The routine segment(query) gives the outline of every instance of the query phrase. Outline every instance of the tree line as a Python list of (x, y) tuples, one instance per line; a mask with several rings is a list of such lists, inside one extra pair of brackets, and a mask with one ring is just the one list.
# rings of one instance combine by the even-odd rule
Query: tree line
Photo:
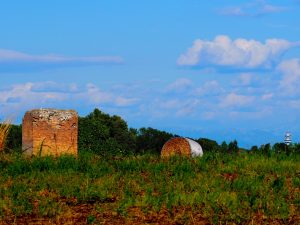
[[(177, 135), (149, 127), (137, 129), (129, 128), (125, 120), (124, 120), (119, 116), (114, 115), (112, 116), (103, 112), (96, 108), (89, 114), (83, 117), (79, 117), (78, 123), (78, 147), (79, 151), (89, 151), (103, 156), (108, 155), (141, 154), (149, 153), (152, 154), (159, 154), (165, 142), (174, 137), (179, 137)], [(226, 154), (236, 154), (244, 152), (255, 154), (262, 154), (267, 156), (274, 153), (283, 153), (287, 154), (300, 153), (300, 144), (292, 144), (288, 147), (283, 143), (277, 143), (272, 146), (271, 144), (266, 144), (259, 146), (254, 146), (249, 149), (243, 149), (238, 146), (238, 142), (236, 140), (226, 143), (225, 141), (220, 144), (213, 140), (205, 138), (193, 139), (200, 144), (204, 152), (216, 152)], [(6, 151), (21, 151), (22, 139), (22, 125), (12, 125), (6, 141)]]

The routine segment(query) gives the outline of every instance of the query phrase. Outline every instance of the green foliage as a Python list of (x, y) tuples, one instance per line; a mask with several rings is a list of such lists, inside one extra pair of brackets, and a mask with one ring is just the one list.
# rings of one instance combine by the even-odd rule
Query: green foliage
[(22, 145), (22, 126), (20, 125), (15, 125), (11, 124), (9, 132), (7, 136), (5, 146), (5, 150), (11, 151), (12, 150), (21, 151)]
[(223, 153), (227, 153), (228, 151), (228, 146), (226, 142), (224, 141), (223, 141), (220, 147), (221, 152)]
[(238, 144), (236, 140), (233, 141), (228, 144), (228, 152), (232, 154), (234, 154), (238, 153), (239, 149)]
[[(216, 141), (205, 138), (199, 138), (201, 139), (196, 140), (200, 145), (202, 148), (204, 153), (207, 152), (217, 152), (221, 151), (221, 148)], [(225, 153), (227, 150), (226, 148), (226, 150)], [(226, 145), (226, 142), (225, 143)]]
[(267, 156), (269, 157), (271, 153), (271, 146), (268, 142), (268, 144), (262, 145), (260, 146), (259, 151), (260, 151), (262, 155)]
[(289, 145), (287, 145), (284, 143), (275, 143), (272, 147), (269, 142), (268, 144), (264, 144), (259, 147), (259, 148), (256, 146), (252, 146), (250, 150), (251, 153), (260, 154), (264, 156), (270, 157), (270, 155), (275, 154), (277, 154), (281, 156), (281, 157), (284, 155), (299, 154), (300, 152), (300, 144), (298, 143), (293, 143)]
[(153, 153), (160, 154), (163, 145), (171, 138), (175, 136), (171, 134), (166, 132), (151, 128), (142, 128), (137, 131), (136, 138), (136, 148), (137, 153), (142, 153), (149, 152)]
[(96, 217), (93, 215), (89, 215), (87, 218), (87, 224), (92, 224), (96, 221)]
[(117, 116), (111, 116), (102, 112), (98, 109), (96, 109), (86, 117), (79, 117), (79, 132), (78, 143), (80, 151), (89, 151), (94, 152), (101, 155), (107, 155), (114, 154), (114, 155), (127, 153), (135, 149), (135, 142), (134, 137), (132, 133), (128, 128), (127, 124), (121, 117)]
[(285, 143), (275, 143), (273, 146), (273, 151), (276, 153), (284, 153), (286, 148), (286, 147)]
[(258, 146), (254, 145), (256, 146), (252, 146), (250, 150), (250, 152), (257, 153), (259, 152)]

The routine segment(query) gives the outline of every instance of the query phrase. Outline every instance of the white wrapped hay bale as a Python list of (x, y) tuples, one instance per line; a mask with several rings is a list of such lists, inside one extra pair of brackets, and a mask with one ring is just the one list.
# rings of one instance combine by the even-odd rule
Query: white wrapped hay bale
[(190, 157), (201, 156), (203, 155), (203, 151), (202, 148), (199, 143), (187, 138), (177, 137), (169, 140), (165, 143), (162, 149), (161, 154), (162, 157), (169, 157), (175, 155), (185, 156)]

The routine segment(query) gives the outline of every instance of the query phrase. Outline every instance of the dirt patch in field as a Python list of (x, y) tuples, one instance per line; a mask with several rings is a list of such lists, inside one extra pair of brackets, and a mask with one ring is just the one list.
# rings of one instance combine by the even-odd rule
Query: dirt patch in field
[[(158, 212), (139, 208), (141, 207), (131, 207), (124, 213), (118, 213), (116, 209), (116, 203), (101, 203), (77, 204), (69, 203), (67, 210), (62, 214), (53, 218), (47, 217), (42, 217), (35, 214), (19, 217), (8, 216), (0, 220), (0, 225), (23, 224), (46, 225), (59, 224), (57, 225), (68, 224), (79, 224), (77, 225), (86, 224), (123, 224), (121, 225), (135, 224), (139, 225), (146, 224), (151, 224), (156, 225), (163, 224), (194, 224), (201, 225), (212, 224), (210, 221), (202, 217), (197, 210), (193, 210), (187, 206), (187, 208), (181, 207), (175, 208), (171, 211), (166, 209), (163, 209)], [(300, 224), (300, 217), (294, 217), (284, 220), (268, 219), (262, 213), (258, 213), (251, 220), (242, 224), (273, 224), (277, 225), (282, 224)]]
[(138, 224), (136, 225), (148, 224), (200, 224), (198, 225), (210, 224), (208, 220), (204, 218), (199, 214), (194, 213), (189, 209), (174, 209), (171, 213), (167, 209), (163, 209), (158, 212), (139, 208), (141, 207), (131, 207), (125, 211), (121, 212), (118, 212), (116, 203), (100, 203), (78, 204), (73, 204), (68, 201), (68, 207), (61, 215), (54, 217), (42, 217), (35, 214), (28, 215), (19, 217), (9, 216), (4, 217), (0, 223), (1, 225), (22, 224), (47, 225), (58, 224), (120, 224), (124, 225), (131, 224)]

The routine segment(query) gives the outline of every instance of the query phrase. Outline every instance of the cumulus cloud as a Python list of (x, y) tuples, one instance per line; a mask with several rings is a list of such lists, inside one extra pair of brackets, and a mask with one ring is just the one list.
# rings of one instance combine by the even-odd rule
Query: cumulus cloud
[(52, 54), (42, 55), (34, 55), (12, 50), (4, 49), (0, 49), (0, 72), (3, 71), (7, 72), (14, 71), (19, 68), (21, 71), (25, 69), (40, 69), (52, 67), (78, 66), (89, 65), (115, 64), (122, 63), (123, 59), (118, 56), (91, 56), (85, 57), (65, 56)]
[(253, 17), (260, 16), (268, 14), (278, 13), (287, 10), (287, 8), (285, 7), (280, 6), (272, 5), (268, 3), (264, 0), (254, 0), (256, 1), (251, 1), (245, 4), (236, 6), (226, 7), (220, 10), (220, 11), (222, 15), (237, 16), (248, 16)]
[(285, 93), (290, 94), (295, 94), (300, 93), (299, 87), (300, 85), (300, 59), (288, 59), (290, 60), (286, 60), (280, 63), (277, 68), (278, 72), (282, 73), (284, 75), (283, 76), (280, 82), (280, 87)]
[(267, 39), (264, 43), (254, 40), (241, 39), (231, 40), (227, 35), (219, 35), (212, 41), (208, 41), (199, 39), (195, 40), (193, 46), (185, 53), (178, 58), (177, 63), (180, 66), (210, 66), (231, 67), (245, 69), (255, 69), (262, 68), (267, 69), (272, 68), (273, 64), (288, 50), (293, 47), (300, 45), (299, 42), (294, 43), (281, 39)]
[(233, 107), (246, 106), (253, 102), (255, 99), (255, 97), (253, 96), (239, 95), (235, 93), (230, 93), (224, 97), (221, 101), (220, 106), (223, 107)]

